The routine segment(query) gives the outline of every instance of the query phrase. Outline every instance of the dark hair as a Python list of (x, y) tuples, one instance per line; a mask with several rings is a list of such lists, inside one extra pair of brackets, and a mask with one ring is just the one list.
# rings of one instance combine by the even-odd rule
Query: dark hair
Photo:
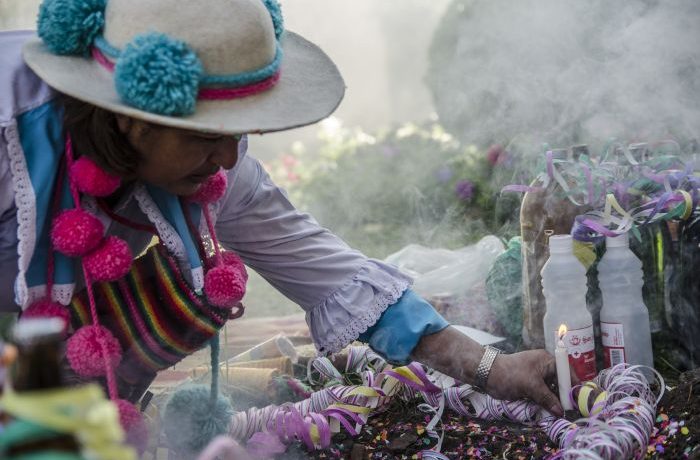
[(64, 131), (71, 136), (74, 151), (76, 156), (85, 155), (110, 172), (124, 178), (130, 178), (134, 177), (139, 159), (139, 155), (129, 142), (126, 136), (119, 130), (116, 115), (112, 112), (66, 95), (62, 95), (57, 102), (63, 106)]

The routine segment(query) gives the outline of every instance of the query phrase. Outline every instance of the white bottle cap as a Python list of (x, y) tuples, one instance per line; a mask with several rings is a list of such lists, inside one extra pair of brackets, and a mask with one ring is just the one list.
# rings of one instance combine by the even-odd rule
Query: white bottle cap
[(549, 245), (550, 253), (573, 253), (573, 238), (569, 235), (551, 235), (549, 238)]
[(621, 247), (629, 247), (629, 237), (628, 233), (624, 233), (616, 237), (606, 237), (606, 248)]

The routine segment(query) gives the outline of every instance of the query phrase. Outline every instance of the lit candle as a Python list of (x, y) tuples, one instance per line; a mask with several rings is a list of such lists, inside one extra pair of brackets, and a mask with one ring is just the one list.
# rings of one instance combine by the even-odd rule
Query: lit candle
[(571, 388), (571, 381), (570, 368), (568, 354), (568, 350), (562, 338), (566, 335), (567, 329), (563, 323), (559, 328), (558, 335), (559, 338), (556, 345), (555, 352), (556, 369), (558, 381), (559, 396), (561, 404), (564, 410), (572, 410), (573, 408), (569, 395)]

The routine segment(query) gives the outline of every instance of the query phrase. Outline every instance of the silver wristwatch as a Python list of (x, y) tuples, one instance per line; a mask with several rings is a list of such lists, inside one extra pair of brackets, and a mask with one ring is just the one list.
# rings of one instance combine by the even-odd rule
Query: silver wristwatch
[(489, 375), (493, 364), (497, 355), (502, 351), (494, 347), (488, 345), (484, 347), (484, 353), (477, 368), (475, 378), (475, 386), (480, 389), (485, 390)]

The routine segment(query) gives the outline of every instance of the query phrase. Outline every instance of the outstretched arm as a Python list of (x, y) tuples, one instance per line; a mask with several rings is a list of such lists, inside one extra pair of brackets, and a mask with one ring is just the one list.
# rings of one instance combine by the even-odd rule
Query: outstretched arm
[[(548, 388), (548, 382), (557, 380), (554, 357), (544, 350), (532, 350), (511, 354), (499, 354), (493, 363), (484, 390), (496, 399), (513, 400), (529, 398), (555, 415), (563, 415), (563, 410), (557, 396)], [(452, 327), (448, 327), (437, 333), (423, 336), (411, 355), (416, 360), (456, 379), (468, 383), (474, 383), (476, 379), (476, 371), (484, 353), (484, 347)]]

